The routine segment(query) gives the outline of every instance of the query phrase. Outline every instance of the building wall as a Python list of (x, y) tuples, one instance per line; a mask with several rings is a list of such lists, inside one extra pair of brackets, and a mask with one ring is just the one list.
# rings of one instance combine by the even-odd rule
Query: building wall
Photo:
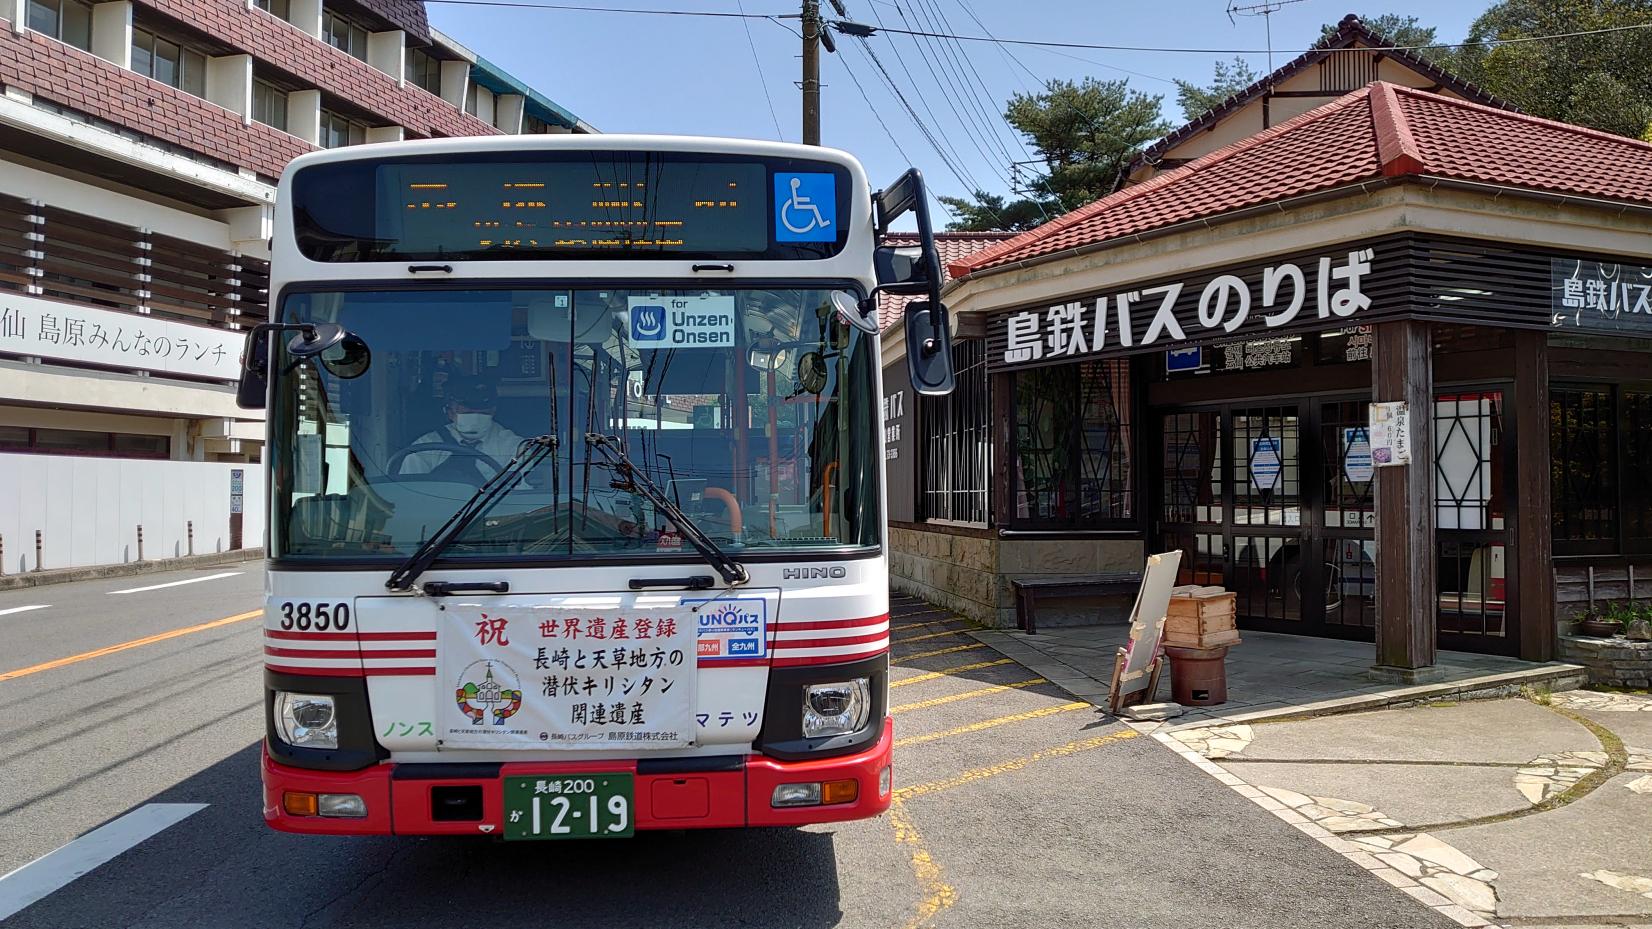
[[(1140, 539), (1072, 539), (1050, 540), (1002, 539), (983, 530), (949, 531), (948, 527), (907, 526), (890, 528), (890, 567), (892, 587), (993, 628), (1016, 628), (1013, 581), (1034, 578), (1141, 572), (1145, 562), (1145, 546)], [(1115, 598), (1078, 599), (1041, 606), (1037, 621), (1042, 625), (1124, 621), (1130, 604), (1120, 605)]]
[[(188, 527), (193, 520), (195, 554), (222, 552), (230, 549), (230, 489), (232, 468), (243, 471), (243, 548), (263, 545), (262, 473), (256, 464), (93, 458), (50, 455), (0, 454), (0, 540), (4, 546), (4, 573), (137, 561), (137, 527), (144, 527), (144, 558), (153, 560), (189, 554)], [(36, 530), (42, 532), (42, 555), (37, 564), (34, 543)]]

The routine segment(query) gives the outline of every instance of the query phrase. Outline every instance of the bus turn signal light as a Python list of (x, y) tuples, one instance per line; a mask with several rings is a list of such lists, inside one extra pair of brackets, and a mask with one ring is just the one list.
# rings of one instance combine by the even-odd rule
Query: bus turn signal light
[(821, 804), (826, 805), (855, 802), (858, 798), (858, 781), (853, 779), (826, 782), (822, 783)]
[(283, 805), (287, 814), (295, 816), (316, 816), (318, 811), (318, 799), (315, 793), (288, 792), (284, 794)]

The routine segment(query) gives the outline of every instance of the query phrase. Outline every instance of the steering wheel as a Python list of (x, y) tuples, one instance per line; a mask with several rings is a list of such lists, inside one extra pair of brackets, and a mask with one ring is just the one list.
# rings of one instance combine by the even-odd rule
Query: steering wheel
[[(403, 474), (400, 469), (405, 459), (412, 455), (427, 452), (442, 452), (473, 459), (480, 459), (492, 465), (497, 472), (501, 465), (490, 456), (476, 448), (446, 442), (416, 443), (415, 444), (392, 454), (385, 464), (386, 475), (389, 480), (398, 481), (430, 479), (427, 473)], [(481, 472), (473, 468), (464, 470), (466, 478), (478, 487), (488, 479)]]

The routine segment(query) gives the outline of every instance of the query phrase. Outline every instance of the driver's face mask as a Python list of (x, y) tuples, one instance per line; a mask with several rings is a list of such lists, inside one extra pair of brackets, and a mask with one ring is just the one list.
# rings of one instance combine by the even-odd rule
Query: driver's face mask
[(462, 437), (473, 440), (481, 438), (493, 424), (493, 415), (489, 413), (477, 412), (455, 412), (454, 417), (454, 429)]

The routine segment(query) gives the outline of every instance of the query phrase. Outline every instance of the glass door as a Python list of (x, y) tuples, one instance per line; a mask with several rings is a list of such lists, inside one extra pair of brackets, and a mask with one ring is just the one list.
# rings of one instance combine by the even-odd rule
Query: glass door
[(1320, 550), (1324, 577), (1324, 620), (1328, 634), (1373, 637), (1376, 623), (1376, 569), (1374, 471), (1368, 425), (1368, 403), (1364, 397), (1320, 403), (1319, 425), (1323, 493)]
[(1231, 503), (1227, 524), (1228, 588), (1237, 594), (1237, 615), (1254, 628), (1301, 632), (1304, 619), (1315, 619), (1313, 559), (1304, 558), (1304, 519), (1301, 425), (1296, 405), (1231, 408), (1227, 415), (1228, 491)]

